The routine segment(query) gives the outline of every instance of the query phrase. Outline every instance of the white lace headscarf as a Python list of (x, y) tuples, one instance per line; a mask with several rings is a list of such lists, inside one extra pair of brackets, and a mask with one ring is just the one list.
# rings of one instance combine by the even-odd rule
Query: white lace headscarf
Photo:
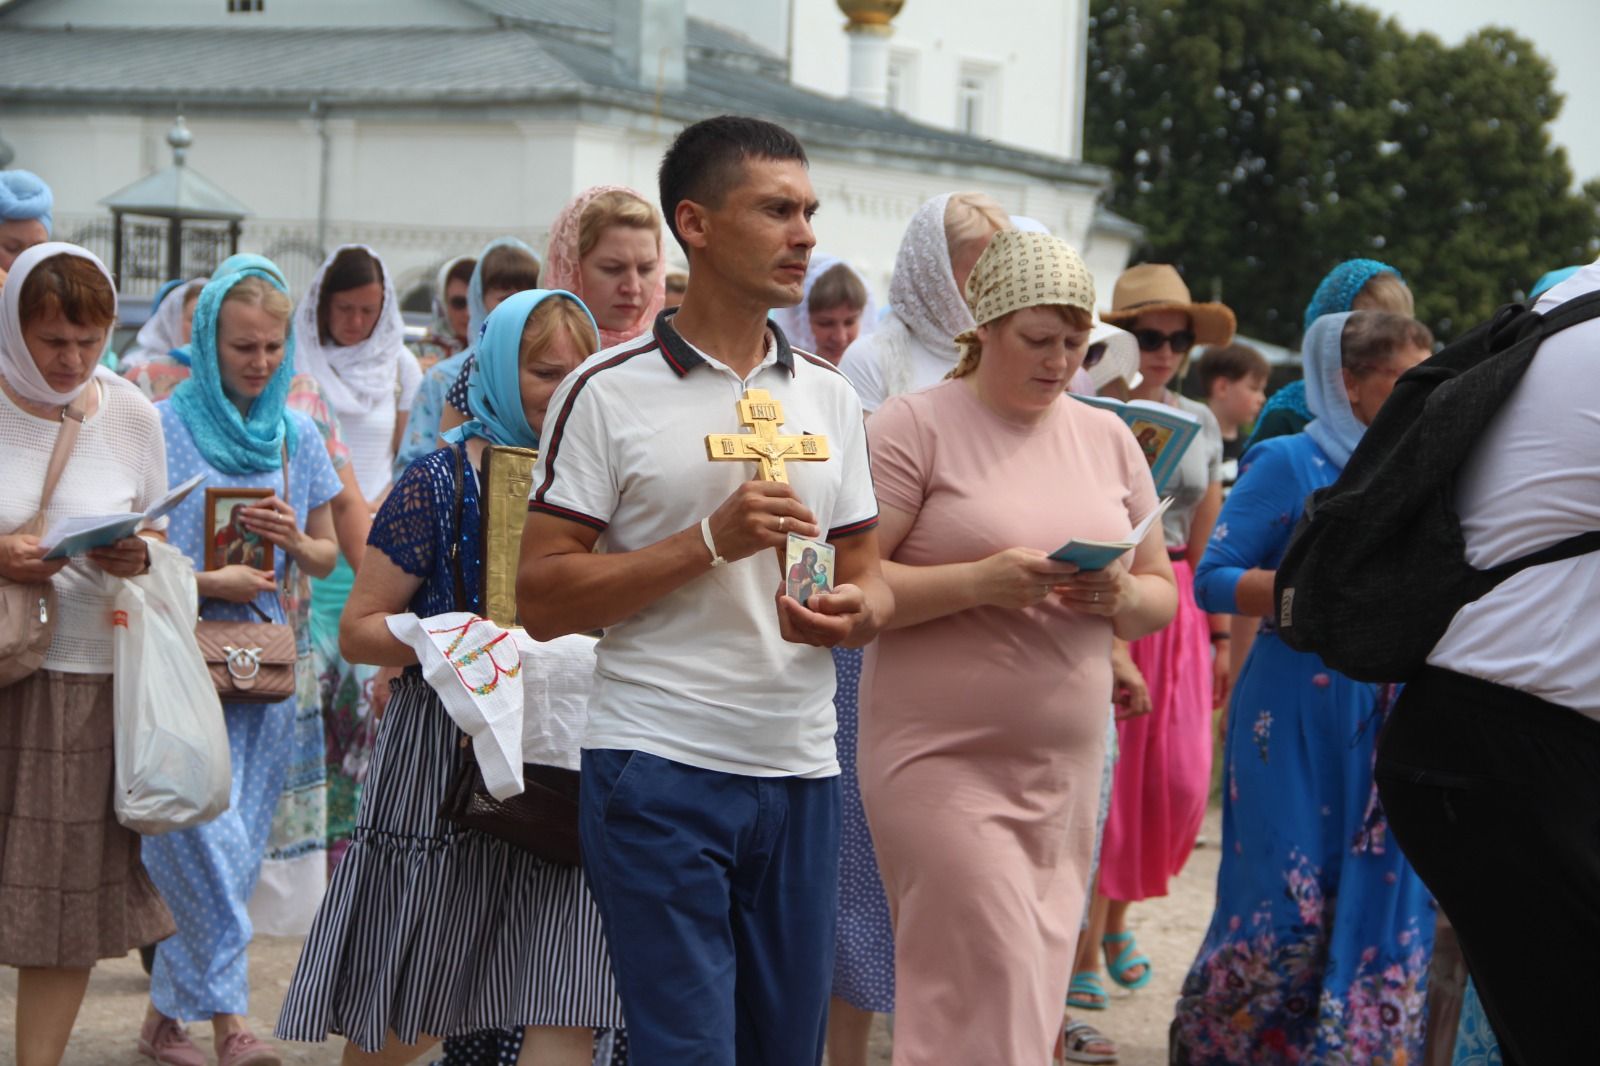
[[(405, 327), (390, 272), (371, 248), (360, 244), (339, 246), (324, 262), (295, 312), (294, 327), (296, 368), (315, 377), (330, 407), (338, 414), (359, 415), (396, 401), (400, 358), (411, 358), (404, 344)], [(324, 344), (317, 313), (324, 277), (338, 255), (350, 248), (361, 248), (378, 262), (383, 278), (383, 305), (370, 336), (356, 345), (342, 346), (330, 341)]]
[(955, 283), (945, 223), (946, 212), (951, 192), (927, 200), (913, 215), (899, 249), (890, 286), (889, 299), (891, 314), (883, 325), (881, 368), (885, 397), (909, 392), (912, 385), (909, 337), (913, 337), (931, 351), (955, 365), (960, 355), (954, 338), (975, 326), (965, 299)]
[(860, 322), (860, 336), (869, 335), (877, 325), (878, 310), (866, 277), (852, 265), (833, 256), (813, 252), (809, 262), (801, 301), (793, 306), (774, 310), (769, 317), (779, 326), (792, 346), (807, 352), (816, 353), (816, 339), (810, 324), (809, 301), (815, 285), (822, 275), (839, 265), (844, 265), (860, 280), (867, 294), (867, 301), (862, 310)]

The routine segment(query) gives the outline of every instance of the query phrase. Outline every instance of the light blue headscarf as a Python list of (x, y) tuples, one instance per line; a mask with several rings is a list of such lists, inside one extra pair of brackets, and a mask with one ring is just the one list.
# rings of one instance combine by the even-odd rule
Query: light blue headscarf
[(38, 176), (26, 170), (0, 170), (0, 221), (16, 221), (37, 220), (41, 222), (48, 236), (53, 233), (53, 195), (49, 186)]
[(1528, 294), (1528, 304), (1532, 304), (1547, 291), (1570, 278), (1583, 268), (1579, 265), (1571, 266), (1550, 271), (1543, 275), (1535, 284)]
[(396, 456), (395, 471), (397, 477), (412, 462), (429, 454), (436, 449), (447, 394), (473, 356), (488, 313), (485, 307), (483, 265), (486, 257), (495, 248), (504, 245), (520, 248), (538, 261), (538, 256), (527, 244), (513, 237), (502, 237), (492, 241), (481, 250), (467, 286), (469, 318), (466, 347), (434, 365), (426, 374), (414, 400), (405, 435)]
[(159, 308), (168, 295), (181, 286), (185, 284), (184, 279), (176, 278), (163, 283), (152, 299), (149, 312), (153, 315)]
[(1305, 337), (1303, 351), (1307, 403), (1313, 418), (1304, 430), (1342, 470), (1366, 431), (1353, 411), (1344, 385), (1342, 353), (1342, 333), (1351, 312), (1341, 312), (1318, 317)]
[(248, 416), (242, 416), (224, 391), (218, 363), (217, 339), (220, 313), (226, 293), (247, 277), (260, 277), (282, 290), (280, 271), (248, 266), (243, 270), (213, 279), (203, 289), (196, 305), (190, 348), (191, 376), (176, 387), (170, 399), (206, 461), (223, 474), (244, 475), (277, 470), (282, 466), (285, 445), (292, 457), (298, 443), (285, 406), (294, 372), (294, 344), (292, 334), (287, 337), (284, 358), (261, 395), (251, 404)]
[(494, 249), (504, 246), (514, 247), (527, 253), (542, 270), (542, 263), (539, 256), (529, 245), (517, 238), (508, 236), (496, 239), (485, 245), (478, 255), (477, 261), (469, 280), (467, 294), (469, 317), (467, 339), (469, 349), (477, 343), (489, 313), (485, 306), (484, 291), (484, 263)]
[(212, 279), (215, 280), (250, 269), (261, 271), (281, 290), (288, 294), (288, 284), (285, 276), (276, 263), (263, 256), (250, 253), (238, 253), (227, 258), (213, 272)]
[(540, 304), (551, 298), (567, 298), (582, 308), (593, 326), (593, 316), (578, 296), (565, 290), (534, 289), (515, 294), (504, 301), (488, 316), (477, 345), (477, 364), (469, 383), (468, 396), (472, 419), (443, 435), (453, 445), (474, 436), (484, 438), (494, 445), (528, 448), (539, 447), (539, 436), (528, 422), (522, 403), (520, 352), (522, 335), (528, 319)]
[(1355, 298), (1372, 278), (1382, 273), (1392, 273), (1403, 282), (1404, 278), (1396, 268), (1376, 260), (1368, 259), (1352, 259), (1339, 264), (1322, 279), (1305, 311), (1303, 327), (1307, 332), (1318, 318), (1327, 314), (1350, 311)]

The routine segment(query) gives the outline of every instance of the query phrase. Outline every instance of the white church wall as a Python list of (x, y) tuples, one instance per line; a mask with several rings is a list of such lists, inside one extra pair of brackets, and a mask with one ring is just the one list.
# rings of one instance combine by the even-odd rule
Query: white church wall
[[(677, 127), (641, 116), (601, 114), (588, 121), (535, 118), (446, 122), (334, 115), (326, 120), (329, 172), (324, 248), (351, 241), (371, 244), (385, 257), (401, 290), (428, 280), (444, 258), (475, 251), (494, 236), (518, 235), (543, 255), (554, 216), (575, 193), (593, 184), (627, 183), (655, 201), (659, 160)], [(925, 199), (942, 192), (976, 188), (994, 195), (1009, 212), (1029, 214), (1081, 248), (1093, 210), (1092, 189), (1057, 185), (999, 169), (929, 165), (863, 151), (844, 153), (819, 147), (812, 149), (812, 179), (822, 205), (815, 226), (819, 249), (849, 260), (863, 270), (881, 299), (886, 295), (897, 247), (910, 216)], [(317, 122), (305, 116), (248, 118), (199, 115), (187, 119), (195, 138), (188, 163), (254, 212), (244, 223), (242, 248), (279, 258), (296, 289), (305, 286), (318, 263), (318, 221), (322, 151)], [(164, 139), (171, 118), (103, 115), (8, 115), (5, 134), (17, 151), (16, 165), (37, 170), (51, 181), (57, 196), (58, 233), (69, 239), (90, 225), (95, 248), (109, 252), (109, 216), (98, 200), (171, 161)], [(668, 261), (680, 265), (685, 257), (668, 239)]]

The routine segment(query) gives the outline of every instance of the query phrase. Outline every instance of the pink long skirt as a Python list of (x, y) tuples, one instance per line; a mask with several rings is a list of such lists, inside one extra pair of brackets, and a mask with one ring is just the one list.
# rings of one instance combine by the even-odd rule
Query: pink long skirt
[(1103, 842), (1099, 891), (1112, 900), (1132, 902), (1167, 895), (1169, 879), (1180, 872), (1194, 847), (1207, 804), (1212, 766), (1212, 656), (1207, 618), (1194, 599), (1192, 566), (1185, 560), (1173, 560), (1179, 603), (1175, 618), (1167, 628), (1131, 644), (1131, 654), (1149, 686), (1153, 709), (1150, 714), (1118, 723), (1119, 759), (1116, 766), (1112, 799)]

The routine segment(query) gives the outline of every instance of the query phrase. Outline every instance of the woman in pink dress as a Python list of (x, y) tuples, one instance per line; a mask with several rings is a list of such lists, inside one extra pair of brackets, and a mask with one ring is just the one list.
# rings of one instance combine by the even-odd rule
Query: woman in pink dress
[(1160, 538), (1152, 538), (1102, 571), (1082, 572), (1047, 555), (1071, 539), (1122, 540), (1157, 505), (1147, 465), (1134, 439), (1115, 416), (1061, 396), (1086, 355), (1094, 299), (1092, 278), (1073, 249), (1049, 235), (1009, 231), (998, 234), (973, 269), (966, 291), (978, 327), (958, 337), (963, 353), (950, 381), (887, 401), (869, 420), (886, 571), (898, 601), (893, 625), (867, 653), (859, 761), (861, 786), (895, 924), (897, 993), (894, 1062), (899, 1066), (963, 1063), (1045, 1064), (1056, 1039), (1087, 887), (1100, 786), (1113, 635), (1133, 640), (1169, 622), (1177, 604), (1171, 568)]

